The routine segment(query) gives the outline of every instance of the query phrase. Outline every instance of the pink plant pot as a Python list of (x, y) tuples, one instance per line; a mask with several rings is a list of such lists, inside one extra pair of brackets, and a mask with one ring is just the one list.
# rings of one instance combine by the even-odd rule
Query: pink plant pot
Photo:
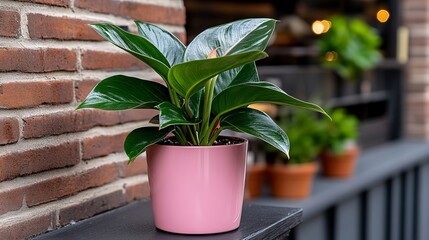
[(247, 139), (243, 142), (238, 144), (217, 146), (188, 146), (152, 145), (147, 150), (148, 171), (151, 197), (155, 224), (157, 228), (170, 232), (186, 234), (207, 234), (224, 232), (233, 230), (239, 227), (243, 202), (247, 152)]

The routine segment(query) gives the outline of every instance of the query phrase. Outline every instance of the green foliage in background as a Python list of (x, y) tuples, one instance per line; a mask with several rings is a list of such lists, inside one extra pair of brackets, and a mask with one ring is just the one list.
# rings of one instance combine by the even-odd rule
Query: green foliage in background
[(96, 108), (106, 110), (120, 110), (140, 108), (158, 109), (160, 114), (150, 121), (159, 125), (142, 127), (134, 130), (126, 138), (124, 148), (131, 162), (149, 146), (163, 140), (169, 133), (173, 133), (181, 145), (196, 146), (212, 145), (224, 129), (250, 134), (266, 142), (286, 155), (289, 155), (289, 141), (285, 132), (264, 112), (246, 107), (250, 104), (264, 102), (298, 107), (316, 111), (326, 114), (324, 110), (317, 105), (299, 100), (289, 95), (277, 86), (267, 82), (260, 82), (254, 61), (267, 57), (264, 51), (273, 32), (276, 21), (272, 19), (261, 18), (241, 20), (207, 29), (200, 34), (186, 47), (171, 33), (153, 24), (136, 21), (139, 34), (129, 33), (114, 25), (107, 23), (94, 24), (90, 26), (107, 40), (150, 66), (165, 81), (164, 85), (147, 80), (121, 75), (116, 75), (101, 81), (77, 108)]
[(331, 19), (331, 27), (327, 33), (323, 33), (317, 44), (319, 50), (322, 55), (323, 63), (324, 66), (335, 71), (340, 76), (346, 79), (354, 79), (361, 75), (363, 71), (373, 68), (381, 59), (381, 55), (378, 49), (381, 43), (381, 39), (374, 29), (364, 22), (355, 18), (349, 18), (342, 16), (336, 16)]
[(293, 164), (300, 164), (314, 161), (315, 157), (319, 154), (322, 148), (322, 136), (324, 133), (320, 120), (316, 114), (312, 112), (299, 110), (295, 111), (281, 111), (277, 121), (276, 121), (283, 130), (287, 132), (291, 146), (289, 159), (275, 149), (267, 145), (265, 149), (269, 152), (276, 152), (282, 156), (280, 156), (284, 163)]
[(265, 150), (270, 153), (277, 153), (281, 155), (281, 158), (284, 163), (293, 164), (305, 163), (313, 161), (315, 157), (319, 154), (321, 150), (326, 149), (334, 153), (340, 154), (344, 152), (348, 143), (354, 143), (358, 136), (359, 120), (353, 115), (347, 114), (345, 109), (339, 108), (328, 112), (332, 119), (324, 118), (320, 118), (316, 113), (307, 111), (298, 110), (292, 111), (281, 109), (280, 113), (276, 122), (283, 130), (287, 132), (291, 146), (289, 159), (283, 154), (269, 145), (265, 145)]
[(354, 116), (346, 113), (345, 109), (337, 109), (329, 113), (333, 120), (326, 121), (323, 119), (321, 119), (321, 127), (324, 134), (320, 135), (323, 145), (323, 147), (335, 153), (344, 153), (347, 143), (351, 142), (355, 142), (358, 136), (358, 131), (359, 123), (358, 119)]

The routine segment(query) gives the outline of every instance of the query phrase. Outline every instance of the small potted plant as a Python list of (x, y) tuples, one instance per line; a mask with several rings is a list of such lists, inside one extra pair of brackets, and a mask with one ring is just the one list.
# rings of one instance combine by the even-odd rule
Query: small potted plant
[(303, 111), (298, 111), (289, 117), (282, 116), (278, 122), (281, 128), (288, 132), (288, 135), (291, 146), (290, 153), (290, 158), (273, 148), (268, 146), (268, 161), (271, 165), (268, 167), (269, 183), (271, 187), (271, 193), (274, 197), (300, 199), (307, 198), (310, 194), (314, 177), (318, 169), (318, 165), (315, 161), (316, 156), (320, 153), (321, 147), (319, 138), (321, 129), (316, 116)]
[(332, 121), (322, 121), (323, 128), (322, 143), (324, 148), (321, 154), (321, 159), (324, 176), (348, 178), (353, 175), (357, 159), (360, 151), (356, 143), (356, 140), (358, 136), (358, 120), (355, 116), (347, 114), (344, 109), (336, 109), (331, 113)]
[(96, 108), (106, 110), (121, 110), (137, 108), (150, 108), (159, 110), (159, 115), (149, 121), (157, 125), (145, 124), (129, 133), (123, 145), (130, 162), (147, 150), (148, 173), (153, 212), (156, 227), (169, 232), (192, 234), (203, 234), (223, 232), (235, 229), (239, 226), (243, 199), (247, 143), (245, 139), (219, 136), (221, 132), (226, 129), (249, 134), (266, 142), (288, 156), (289, 142), (286, 134), (266, 113), (247, 107), (251, 103), (266, 102), (300, 107), (325, 113), (319, 106), (299, 100), (290, 96), (278, 87), (268, 82), (260, 82), (254, 62), (266, 57), (265, 49), (274, 29), (276, 21), (271, 19), (246, 19), (207, 29), (199, 35), (186, 47), (171, 33), (155, 25), (137, 21), (138, 35), (127, 32), (112, 24), (104, 23), (91, 25), (102, 37), (141, 60), (154, 70), (164, 81), (164, 85), (147, 80), (120, 75), (113, 76), (103, 80), (96, 86), (78, 108)]
[(379, 47), (381, 43), (381, 39), (377, 32), (366, 23), (363, 21), (356, 18), (350, 18), (343, 16), (335, 16), (330, 19), (331, 25), (330, 29), (326, 33), (322, 34), (317, 43), (317, 46), (322, 56), (322, 65), (329, 69), (333, 69), (337, 77), (345, 79), (356, 79), (365, 71), (373, 68), (381, 61), (381, 55), (379, 51)]
[(322, 66), (332, 71), (334, 86), (334, 93), (336, 97), (339, 97), (351, 94), (359, 94), (368, 91), (371, 87), (371, 83), (368, 78), (364, 77), (365, 72), (374, 68), (379, 63), (382, 58), (379, 49), (381, 42), (381, 38), (373, 28), (363, 21), (356, 18), (352, 18), (344, 16), (335, 16), (330, 19), (331, 26), (327, 32), (322, 34), (320, 38), (317, 42), (317, 46), (320, 54)]

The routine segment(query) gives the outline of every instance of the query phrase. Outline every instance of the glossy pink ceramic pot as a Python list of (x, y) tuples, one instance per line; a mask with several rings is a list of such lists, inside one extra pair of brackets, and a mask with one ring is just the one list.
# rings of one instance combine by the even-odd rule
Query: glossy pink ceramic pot
[(147, 150), (148, 171), (152, 205), (156, 228), (170, 232), (188, 234), (207, 234), (225, 232), (238, 228), (240, 223), (244, 191), (245, 171), (247, 152), (247, 140), (239, 144), (216, 146), (188, 146), (152, 145)]

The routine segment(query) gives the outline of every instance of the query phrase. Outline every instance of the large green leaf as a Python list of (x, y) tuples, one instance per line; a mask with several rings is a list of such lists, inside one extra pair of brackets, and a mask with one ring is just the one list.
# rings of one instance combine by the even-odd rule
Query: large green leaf
[(289, 141), (287, 136), (285, 132), (266, 114), (258, 110), (249, 108), (241, 108), (230, 112), (224, 115), (220, 118), (220, 126), (235, 131), (249, 134), (258, 138), (266, 142), (287, 155), (289, 155)]
[(101, 23), (97, 24), (91, 24), (90, 26), (98, 32), (101, 36), (115, 45), (131, 54), (139, 59), (144, 62), (152, 68), (166, 80), (168, 75), (168, 71), (170, 66), (168, 61), (165, 57), (151, 42), (144, 38), (127, 32), (116, 26), (112, 24), (106, 23)]
[(155, 25), (139, 21), (135, 21), (136, 25), (137, 25), (139, 34), (151, 42), (166, 58), (171, 66), (183, 62), (183, 56), (185, 51), (185, 47), (181, 41), (175, 36), (171, 33)]
[(186, 113), (180, 108), (168, 102), (164, 102), (160, 104), (156, 107), (160, 110), (159, 119), (159, 128), (163, 128), (174, 125), (194, 125), (198, 123), (199, 122), (188, 120)]
[(226, 89), (215, 97), (213, 101), (212, 110), (216, 116), (224, 114), (235, 109), (243, 107), (253, 103), (269, 103), (289, 105), (308, 109), (320, 112), (329, 117), (329, 116), (320, 106), (297, 99), (289, 95), (272, 83), (266, 82), (252, 82), (232, 86)]
[(160, 141), (166, 137), (168, 133), (170, 133), (174, 128), (165, 128), (160, 130), (158, 127), (143, 127), (134, 130), (128, 135), (124, 143), (124, 149), (126, 153), (129, 158), (129, 163), (133, 161), (137, 157), (145, 151), (147, 147), (156, 143)]
[(106, 110), (122, 110), (136, 108), (153, 108), (157, 105), (165, 101), (169, 101), (169, 96), (168, 89), (164, 86), (155, 82), (122, 75), (116, 75), (105, 79), (98, 83), (83, 102), (77, 108), (96, 108)]
[(186, 61), (202, 59), (206, 59), (209, 53), (216, 49), (219, 56), (231, 55), (250, 51), (259, 50), (261, 51), (265, 49), (272, 34), (275, 26), (276, 21), (272, 19), (262, 18), (257, 18), (255, 19), (249, 19), (241, 20), (207, 29), (197, 36), (194, 39), (188, 46), (185, 52), (184, 59)]
[(267, 54), (261, 51), (251, 51), (234, 55), (210, 59), (198, 60), (178, 64), (172, 67), (169, 72), (169, 83), (178, 94), (186, 98), (188, 98), (202, 89), (205, 83), (213, 77), (224, 71), (238, 67), (255, 61), (267, 57)]
[(189, 107), (193, 114), (194, 118), (200, 118), (202, 113), (203, 104), (203, 100), (204, 89), (201, 90), (191, 96), (189, 100)]
[(228, 87), (231, 86), (243, 83), (250, 82), (257, 82), (259, 81), (259, 77), (257, 71), (255, 63), (254, 62), (245, 65), (241, 67), (236, 68), (220, 73), (217, 79), (214, 92), (214, 96), (218, 95), (221, 92)]

